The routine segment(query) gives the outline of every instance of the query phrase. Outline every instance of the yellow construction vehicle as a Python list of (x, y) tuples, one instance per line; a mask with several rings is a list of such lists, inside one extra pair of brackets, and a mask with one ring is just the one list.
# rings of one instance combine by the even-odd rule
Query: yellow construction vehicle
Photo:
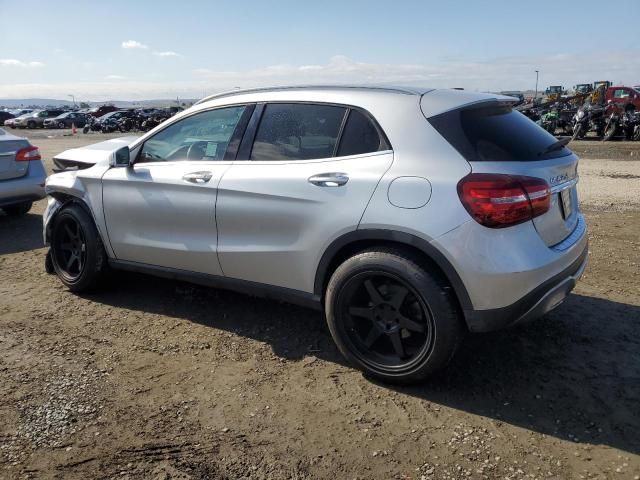
[(566, 90), (561, 85), (552, 86), (548, 87), (545, 91), (546, 101), (551, 101), (551, 102), (560, 100), (561, 97), (566, 94)]
[(604, 103), (605, 96), (607, 89), (612, 86), (612, 82), (608, 81), (597, 81), (593, 83), (593, 90), (591, 94), (591, 103), (595, 105), (596, 104), (600, 104)]

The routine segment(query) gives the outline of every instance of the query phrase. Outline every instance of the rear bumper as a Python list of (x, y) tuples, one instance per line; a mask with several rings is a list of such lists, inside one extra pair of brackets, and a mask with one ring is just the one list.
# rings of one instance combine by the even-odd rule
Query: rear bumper
[(44, 184), (46, 179), (46, 173), (43, 165), (41, 161), (31, 161), (26, 175), (22, 177), (14, 179), (0, 180), (0, 207), (30, 201), (36, 201), (45, 198)]
[(588, 243), (586, 243), (583, 250), (577, 259), (567, 268), (545, 282), (518, 301), (506, 307), (486, 310), (468, 310), (464, 312), (470, 330), (476, 332), (484, 332), (496, 330), (538, 318), (560, 305), (567, 296), (573, 289), (586, 268), (588, 252)]

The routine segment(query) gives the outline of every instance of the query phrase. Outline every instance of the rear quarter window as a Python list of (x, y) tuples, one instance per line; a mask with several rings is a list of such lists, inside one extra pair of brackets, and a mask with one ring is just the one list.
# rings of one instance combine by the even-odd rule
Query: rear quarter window
[(388, 149), (387, 143), (381, 136), (377, 128), (367, 116), (358, 110), (353, 109), (349, 113), (342, 135), (337, 155), (342, 156), (364, 154)]
[(431, 125), (468, 161), (534, 161), (562, 157), (572, 153), (567, 147), (553, 148), (557, 141), (555, 137), (519, 112), (512, 110), (511, 106), (497, 105), (477, 106), (450, 111), (428, 118)]

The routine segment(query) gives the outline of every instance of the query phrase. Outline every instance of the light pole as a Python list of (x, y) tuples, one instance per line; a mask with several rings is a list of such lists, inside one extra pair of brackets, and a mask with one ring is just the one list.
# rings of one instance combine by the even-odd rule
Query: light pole
[(535, 90), (534, 101), (537, 99), (538, 87), (539, 70), (535, 70), (536, 76)]
[(67, 95), (72, 98), (74, 106), (76, 105), (75, 96), (71, 94)]

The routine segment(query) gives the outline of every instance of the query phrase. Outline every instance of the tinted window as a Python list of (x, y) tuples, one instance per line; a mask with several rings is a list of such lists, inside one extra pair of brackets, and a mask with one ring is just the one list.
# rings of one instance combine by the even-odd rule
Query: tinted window
[(244, 106), (233, 107), (213, 110), (196, 114), (181, 120), (162, 130), (145, 142), (140, 154), (140, 162), (190, 160), (222, 160), (226, 151), (228, 143), (245, 108)]
[(296, 160), (329, 158), (333, 156), (340, 128), (346, 109), (341, 107), (323, 105), (301, 104), (268, 104), (264, 111), (256, 135), (250, 156), (251, 160)]
[(430, 118), (429, 120), (439, 133), (469, 161), (534, 161), (570, 155), (571, 151), (567, 147), (549, 148), (557, 142), (556, 138), (519, 112), (512, 110), (510, 106), (499, 106), (498, 105), (450, 111)]
[(361, 112), (357, 110), (351, 110), (343, 132), (338, 152), (338, 156), (354, 155), (375, 152), (381, 150), (381, 140), (377, 130), (370, 120)]

